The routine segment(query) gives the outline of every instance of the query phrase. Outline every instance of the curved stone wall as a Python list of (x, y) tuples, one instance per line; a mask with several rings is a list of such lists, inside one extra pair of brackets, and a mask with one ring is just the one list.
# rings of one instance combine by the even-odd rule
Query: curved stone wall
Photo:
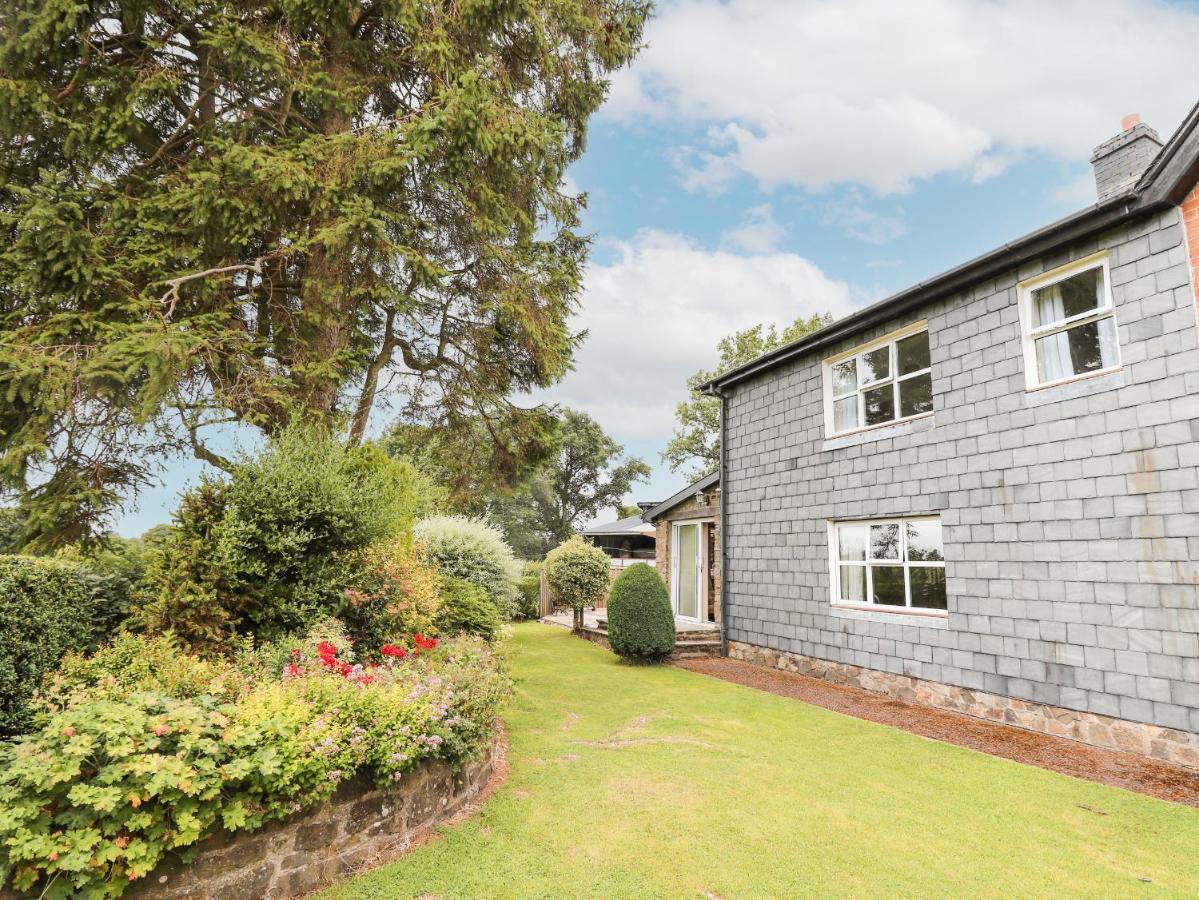
[[(361, 775), (342, 784), (332, 797), (321, 805), (255, 831), (221, 832), (200, 843), (195, 861), (188, 865), (172, 857), (124, 892), (123, 898), (174, 898), (190, 900), (274, 900), (300, 896), (397, 857), (428, 838), (436, 828), (459, 814), (469, 814), (472, 802), (482, 800), (494, 775), (496, 783), (505, 776), (506, 736), (499, 724), (490, 749), (455, 772), (447, 762), (436, 760), (424, 764), (385, 791)], [(0, 900), (16, 900), (23, 895), (0, 885)]]
[(343, 784), (330, 799), (318, 807), (253, 832), (221, 832), (201, 844), (197, 858), (189, 866), (172, 859), (125, 893), (124, 897), (185, 898), (192, 900), (257, 900), (300, 896), (404, 853), (478, 797), (489, 782), (503, 751), (502, 732), (487, 753), (455, 772), (443, 761), (428, 762), (387, 790), (380, 790), (361, 775)]

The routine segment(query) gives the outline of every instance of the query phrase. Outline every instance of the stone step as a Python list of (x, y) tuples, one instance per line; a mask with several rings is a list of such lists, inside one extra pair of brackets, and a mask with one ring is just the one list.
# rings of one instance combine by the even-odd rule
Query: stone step
[(676, 659), (702, 657), (715, 657), (720, 655), (721, 647), (720, 640), (709, 640), (676, 640), (675, 648), (671, 656)]

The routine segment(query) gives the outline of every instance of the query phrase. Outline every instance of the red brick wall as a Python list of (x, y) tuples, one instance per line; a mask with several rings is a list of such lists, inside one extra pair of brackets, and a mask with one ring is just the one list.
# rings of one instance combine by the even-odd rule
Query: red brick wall
[(1196, 184), (1182, 203), (1181, 212), (1184, 224), (1192, 275), (1192, 285), (1199, 293), (1199, 184)]

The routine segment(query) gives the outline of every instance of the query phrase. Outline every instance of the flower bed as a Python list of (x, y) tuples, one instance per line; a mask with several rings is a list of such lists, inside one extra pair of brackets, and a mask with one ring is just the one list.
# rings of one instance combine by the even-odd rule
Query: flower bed
[(321, 805), (343, 784), (358, 775), (379, 787), (394, 785), (428, 761), (439, 760), (458, 768), (490, 746), (494, 720), (510, 686), (497, 656), (484, 642), (467, 637), (439, 642), (421, 637), (406, 648), (392, 645), (355, 663), (352, 646), (334, 628), (330, 639), (313, 637), (283, 653), (288, 661), (280, 668), (278, 647), (247, 654), (237, 662), (207, 661), (178, 653), (168, 639), (122, 638), (90, 659), (69, 659), (41, 702), (36, 730), (0, 750), (0, 882), (44, 896), (117, 896), (173, 855), (189, 862), (200, 842), (218, 831), (251, 831)]

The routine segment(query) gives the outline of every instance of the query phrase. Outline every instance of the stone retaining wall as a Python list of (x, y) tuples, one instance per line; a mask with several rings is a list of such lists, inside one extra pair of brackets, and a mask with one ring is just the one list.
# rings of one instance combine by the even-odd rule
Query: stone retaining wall
[(430, 761), (402, 779), (395, 787), (380, 791), (362, 775), (343, 784), (331, 799), (311, 810), (253, 832), (220, 833), (202, 843), (199, 855), (191, 865), (169, 860), (123, 895), (127, 897), (182, 898), (189, 900), (257, 900), (301, 896), (365, 868), (372, 862), (383, 862), (407, 851), (478, 796), (489, 782), (503, 746), (502, 734), (483, 756), (466, 764), (457, 774), (443, 761)]
[(813, 658), (730, 640), (728, 653), (731, 658), (888, 695), (896, 698), (1110, 749), (1132, 752), (1192, 768), (1199, 768), (1199, 735), (1192, 733), (968, 689), (841, 663)]

